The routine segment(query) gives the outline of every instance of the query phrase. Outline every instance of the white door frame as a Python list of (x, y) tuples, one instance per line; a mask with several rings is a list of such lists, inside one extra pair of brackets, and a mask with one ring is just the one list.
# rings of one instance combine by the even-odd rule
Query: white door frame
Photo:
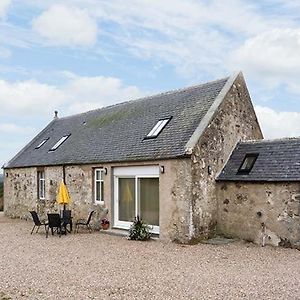
[[(114, 227), (122, 229), (129, 229), (132, 223), (133, 222), (121, 221), (119, 219), (119, 183), (118, 185), (119, 178), (131, 178), (135, 179), (135, 216), (141, 213), (138, 210), (138, 185), (139, 179), (144, 178), (159, 178), (159, 166), (137, 166), (135, 167), (118, 167), (114, 169)], [(150, 225), (152, 233), (159, 234), (159, 226)]]

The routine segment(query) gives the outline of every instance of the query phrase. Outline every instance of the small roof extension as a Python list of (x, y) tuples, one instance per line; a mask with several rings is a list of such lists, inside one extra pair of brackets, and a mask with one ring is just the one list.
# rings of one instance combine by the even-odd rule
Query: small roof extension
[[(248, 141), (238, 143), (227, 163), (217, 179), (219, 181), (265, 181), (269, 182), (280, 181), (300, 181), (300, 138), (285, 138), (283, 139)], [(251, 158), (256, 157), (249, 162), (250, 170), (245, 172), (243, 169), (247, 156)]]

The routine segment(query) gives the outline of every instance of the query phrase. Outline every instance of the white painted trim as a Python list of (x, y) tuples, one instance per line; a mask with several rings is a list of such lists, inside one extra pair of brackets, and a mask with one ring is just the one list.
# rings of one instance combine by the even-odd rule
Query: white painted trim
[[(102, 176), (103, 176), (104, 170), (103, 168), (96, 168), (95, 167), (93, 176), (94, 184), (94, 204), (97, 205), (103, 205), (104, 203), (104, 201), (101, 197), (101, 200), (97, 200), (96, 198), (97, 194), (97, 182), (100, 182), (100, 198), (102, 193), (102, 190), (101, 192), (102, 186), (101, 188), (101, 183), (102, 181), (104, 187), (104, 180)], [(101, 171), (100, 172), (101, 179), (100, 180), (96, 180), (96, 173), (97, 171)], [(102, 171), (102, 175), (101, 173)]]
[(237, 77), (243, 74), (240, 72), (236, 72), (230, 76), (220, 92), (209, 109), (205, 115), (202, 119), (200, 123), (187, 143), (185, 147), (185, 153), (188, 154), (192, 154), (192, 152), (197, 143), (205, 130), (212, 120), (217, 112), (224, 98), (225, 98)]
[[(114, 227), (117, 228), (124, 229), (128, 230), (133, 222), (119, 221), (119, 187), (118, 182), (119, 178), (131, 178), (135, 179), (135, 215), (139, 214), (138, 209), (138, 178), (159, 178), (159, 166), (134, 166), (132, 167), (118, 167), (114, 168), (113, 172), (114, 176), (114, 189), (113, 187), (114, 195), (113, 199), (114, 203)], [(152, 229), (151, 228), (151, 233), (159, 234), (159, 226), (154, 226), (150, 225)]]
[(156, 166), (142, 166), (122, 167), (115, 167), (113, 170), (114, 177), (115, 176), (140, 176), (155, 175), (159, 176), (159, 167), (158, 165)]

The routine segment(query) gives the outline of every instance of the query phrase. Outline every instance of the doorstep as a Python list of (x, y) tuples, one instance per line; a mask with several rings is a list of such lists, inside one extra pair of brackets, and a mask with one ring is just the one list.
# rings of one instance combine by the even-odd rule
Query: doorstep
[(117, 236), (127, 237), (128, 235), (128, 230), (127, 230), (112, 228), (113, 229), (101, 230), (100, 229), (100, 233), (105, 234)]
[[(113, 229), (101, 230), (100, 229), (100, 233), (103, 234), (111, 235), (115, 236), (128, 237), (128, 230), (116, 228), (111, 228)], [(159, 239), (159, 235), (157, 234), (153, 234), (152, 232), (151, 237), (152, 240), (157, 240)]]

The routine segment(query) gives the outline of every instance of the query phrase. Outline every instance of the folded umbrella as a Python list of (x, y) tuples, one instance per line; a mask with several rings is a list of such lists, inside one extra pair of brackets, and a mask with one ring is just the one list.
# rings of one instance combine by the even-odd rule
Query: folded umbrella
[(62, 181), (59, 187), (58, 195), (57, 196), (57, 200), (58, 204), (63, 204), (65, 209), (65, 205), (66, 205), (70, 203), (70, 198), (67, 187), (66, 186), (64, 182)]

